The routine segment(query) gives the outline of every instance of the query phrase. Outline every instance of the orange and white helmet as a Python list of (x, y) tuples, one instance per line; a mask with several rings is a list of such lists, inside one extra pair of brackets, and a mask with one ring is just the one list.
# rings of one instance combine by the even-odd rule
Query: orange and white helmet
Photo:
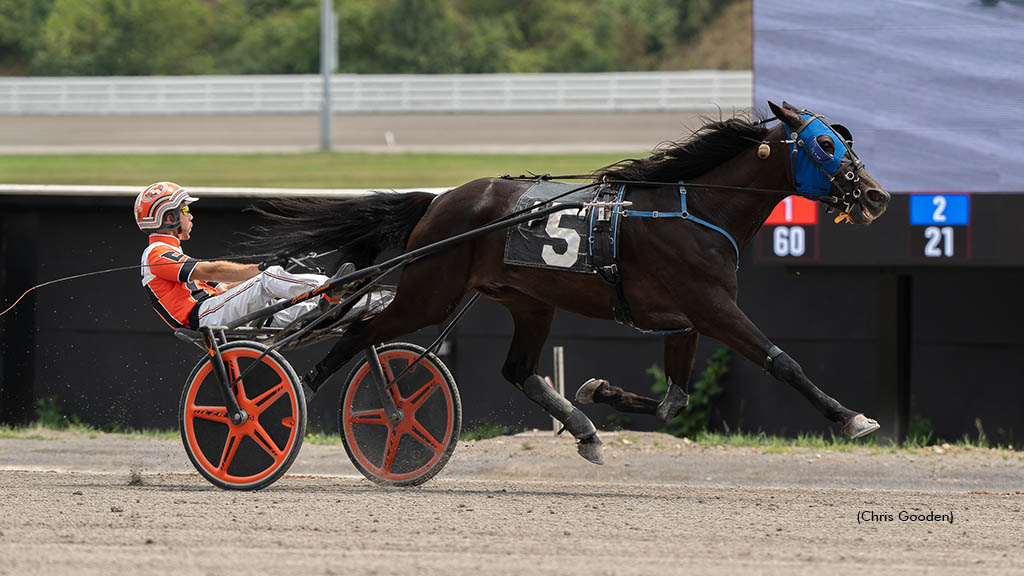
[[(182, 206), (198, 201), (198, 199), (190, 196), (184, 188), (172, 182), (165, 181), (152, 184), (139, 194), (135, 202), (134, 208), (135, 220), (141, 231), (156, 231), (176, 229), (180, 224), (180, 210)], [(169, 223), (164, 223), (164, 217), (168, 214), (174, 214), (174, 220)]]

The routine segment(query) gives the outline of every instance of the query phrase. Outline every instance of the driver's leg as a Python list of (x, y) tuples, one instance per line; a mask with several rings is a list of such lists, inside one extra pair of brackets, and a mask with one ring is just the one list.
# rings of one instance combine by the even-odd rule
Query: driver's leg
[[(265, 307), (281, 299), (289, 299), (304, 293), (320, 285), (327, 280), (326, 276), (315, 274), (295, 274), (286, 272), (279, 266), (271, 266), (261, 274), (237, 285), (226, 292), (205, 300), (200, 304), (199, 319), (199, 326), (222, 326), (236, 319)], [(289, 307), (275, 315), (272, 325), (281, 327), (292, 319), (316, 306), (318, 299)]]

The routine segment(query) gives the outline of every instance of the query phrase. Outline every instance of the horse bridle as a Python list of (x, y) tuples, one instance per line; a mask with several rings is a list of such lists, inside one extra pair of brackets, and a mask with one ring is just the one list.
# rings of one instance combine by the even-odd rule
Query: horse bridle
[[(837, 207), (845, 214), (850, 214), (864, 192), (860, 191), (860, 172), (864, 169), (864, 165), (854, 151), (852, 133), (842, 124), (829, 124), (823, 116), (801, 110), (799, 114), (803, 120), (802, 126), (790, 133), (790, 138), (781, 142), (789, 145), (794, 190), (801, 195), (823, 202), (827, 205), (826, 211), (830, 212)], [(831, 153), (825, 151), (817, 139), (821, 135), (831, 135), (835, 151)]]

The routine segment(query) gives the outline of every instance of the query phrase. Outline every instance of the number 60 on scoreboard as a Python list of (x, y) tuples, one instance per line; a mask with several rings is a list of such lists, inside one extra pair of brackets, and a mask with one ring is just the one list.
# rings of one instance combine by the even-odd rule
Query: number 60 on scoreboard
[(789, 196), (779, 203), (768, 218), (759, 236), (758, 256), (762, 260), (810, 261), (818, 259), (818, 207), (816, 202), (799, 196)]
[(968, 194), (915, 194), (910, 196), (910, 224), (911, 230), (910, 259), (936, 262), (943, 261), (961, 261), (970, 259), (970, 198)]

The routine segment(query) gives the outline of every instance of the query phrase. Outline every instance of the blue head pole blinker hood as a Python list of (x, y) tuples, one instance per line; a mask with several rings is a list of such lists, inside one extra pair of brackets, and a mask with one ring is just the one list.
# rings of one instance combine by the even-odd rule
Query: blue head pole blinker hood
[[(831, 196), (832, 182), (840, 171), (843, 160), (848, 154), (853, 155), (844, 137), (826, 123), (817, 115), (802, 113), (800, 115), (804, 122), (800, 129), (792, 135), (791, 150), (790, 156), (795, 189), (798, 193), (811, 196)], [(834, 153), (830, 154), (823, 149), (817, 139), (822, 135), (830, 136), (834, 146)]]

